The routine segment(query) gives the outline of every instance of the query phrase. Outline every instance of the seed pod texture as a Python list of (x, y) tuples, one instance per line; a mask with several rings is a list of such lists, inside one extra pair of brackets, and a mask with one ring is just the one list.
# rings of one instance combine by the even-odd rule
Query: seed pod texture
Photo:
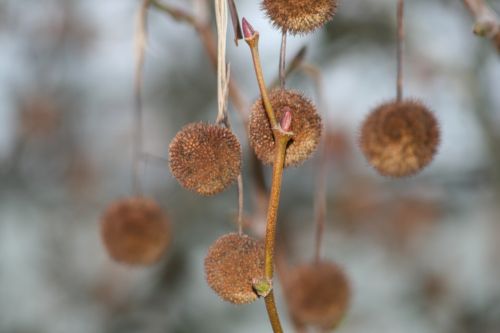
[(409, 176), (418, 172), (430, 163), (436, 153), (440, 140), (440, 132), (438, 123), (434, 115), (421, 102), (413, 100), (407, 100), (400, 102), (392, 102), (380, 105), (368, 116), (362, 125), (360, 140), (360, 146), (369, 163), (381, 174), (386, 176), (399, 177)]
[[(295, 91), (278, 89), (272, 91), (269, 95), (270, 101), (278, 121), (283, 117), (286, 111), (291, 112), (292, 119), (291, 124), (291, 130), (294, 135), (287, 147), (285, 161), (285, 167), (298, 165), (310, 157), (310, 156), (316, 149), (320, 139), (322, 130), (321, 119), (312, 103), (300, 93)], [(272, 164), (275, 157), (275, 146), (273, 134), (269, 120), (261, 99), (259, 99), (253, 104), (249, 120), (249, 140), (250, 144), (258, 158), (265, 164)]]
[(224, 127), (216, 125), (201, 123), (194, 123), (186, 126), (176, 134), (169, 147), (169, 162), (171, 171), (174, 176), (182, 186), (199, 194), (207, 196), (216, 194), (221, 192), (225, 189), (238, 177), (241, 167), (241, 148), (238, 140), (234, 134), (228, 129)]
[(329, 262), (320, 262), (301, 265), (293, 269), (289, 275), (285, 290), (291, 315), (298, 324), (318, 327), (325, 330), (329, 330), (337, 327), (340, 322), (344, 317), (349, 307), (351, 292), (350, 285), (348, 279), (344, 273), (336, 264)]
[(169, 244), (171, 236), (171, 230), (169, 222), (167, 218), (159, 206), (153, 200), (144, 198), (137, 197), (120, 200), (110, 205), (103, 215), (101, 221), (101, 236), (104, 244), (110, 256), (116, 261), (132, 265), (147, 265), (152, 264), (158, 261), (164, 253)]
[(264, 247), (262, 243), (248, 236), (232, 233), (220, 237), (209, 249), (205, 261), (205, 269), (206, 279), (210, 287), (224, 300), (236, 304), (243, 304), (255, 301), (258, 297), (253, 288), (253, 280), (264, 277)]
[(275, 26), (292, 34), (307, 34), (319, 28), (332, 19), (336, 12), (338, 0), (264, 0), (262, 3), (262, 8)]

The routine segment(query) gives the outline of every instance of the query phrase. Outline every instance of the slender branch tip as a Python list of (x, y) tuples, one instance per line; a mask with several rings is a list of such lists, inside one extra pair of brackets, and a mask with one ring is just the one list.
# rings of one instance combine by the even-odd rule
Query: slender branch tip
[(250, 39), (254, 37), (258, 33), (248, 21), (243, 16), (242, 21), (242, 28), (245, 39)]

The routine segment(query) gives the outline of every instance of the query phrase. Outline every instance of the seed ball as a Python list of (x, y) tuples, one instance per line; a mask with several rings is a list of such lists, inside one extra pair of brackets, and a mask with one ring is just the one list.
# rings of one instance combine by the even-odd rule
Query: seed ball
[(301, 265), (295, 268), (290, 272), (285, 291), (287, 296), (290, 313), (296, 322), (302, 325), (307, 325), (319, 327), (323, 329), (328, 330), (335, 328), (345, 316), (349, 306), (351, 291), (348, 279), (344, 273), (336, 264), (329, 262), (314, 263)]
[(258, 296), (253, 287), (253, 283), (254, 279), (261, 279), (264, 275), (264, 247), (262, 243), (248, 236), (234, 233), (230, 233), (219, 238), (209, 249), (204, 263), (206, 279), (210, 287), (224, 300), (236, 304), (243, 304), (250, 303), (256, 300)]
[(173, 175), (179, 182), (182, 186), (199, 194), (207, 196), (213, 195), (221, 192), (229, 186), (240, 174), (242, 153), (240, 144), (236, 136), (228, 129), (224, 127), (216, 125), (201, 123), (193, 123), (186, 126), (176, 134), (169, 147), (169, 162), (171, 171)]
[(120, 200), (110, 205), (102, 216), (101, 223), (101, 236), (104, 244), (111, 258), (119, 262), (134, 265), (149, 265), (158, 261), (164, 253), (170, 241), (171, 235), (170, 223), (159, 206), (153, 200), (144, 198), (137, 197)]
[[(272, 91), (269, 95), (270, 101), (278, 121), (282, 118), (287, 108), (292, 114), (291, 130), (294, 135), (288, 144), (286, 152), (285, 163), (285, 167), (298, 165), (310, 157), (310, 156), (316, 149), (320, 139), (322, 130), (321, 119), (312, 103), (300, 93), (295, 91), (278, 89)], [(265, 164), (272, 164), (275, 157), (275, 148), (274, 137), (268, 117), (261, 99), (258, 99), (252, 106), (249, 122), (249, 138), (250, 144), (258, 158)]]
[(403, 177), (417, 173), (430, 163), (436, 153), (440, 140), (440, 132), (438, 123), (434, 115), (420, 101), (407, 100), (400, 102), (392, 102), (380, 105), (367, 117), (361, 128), (360, 145), (363, 152), (369, 163), (382, 175), (396, 177)]
[(288, 32), (294, 35), (299, 34), (307, 34), (319, 28), (332, 19), (336, 12), (338, 0), (263, 0), (262, 4), (262, 8), (275, 26), (280, 29)]

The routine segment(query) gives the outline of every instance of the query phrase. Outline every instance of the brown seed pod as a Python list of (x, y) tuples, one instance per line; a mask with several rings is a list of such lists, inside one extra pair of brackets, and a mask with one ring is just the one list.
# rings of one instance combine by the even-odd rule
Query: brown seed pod
[(400, 102), (391, 102), (380, 105), (366, 118), (361, 128), (360, 145), (365, 156), (371, 165), (381, 174), (386, 176), (399, 177), (409, 176), (418, 172), (430, 163), (436, 153), (440, 140), (440, 132), (438, 123), (435, 117), (421, 102), (413, 100), (407, 100)]
[(262, 0), (262, 8), (275, 26), (292, 34), (307, 34), (319, 28), (332, 19), (336, 12), (338, 0)]
[(243, 304), (252, 302), (256, 300), (258, 296), (253, 287), (253, 283), (254, 279), (261, 279), (264, 275), (264, 247), (262, 243), (248, 236), (234, 233), (229, 233), (219, 238), (209, 249), (204, 263), (205, 269), (206, 279), (210, 287), (224, 300), (236, 304)]
[(159, 206), (153, 200), (139, 197), (135, 197), (117, 201), (109, 206), (102, 217), (101, 222), (101, 236), (104, 244), (110, 256), (116, 261), (133, 265), (148, 265), (157, 262), (161, 257), (169, 244), (171, 236), (171, 230), (169, 222)]
[[(287, 108), (292, 114), (291, 130), (294, 135), (290, 141), (286, 150), (285, 167), (299, 164), (306, 160), (316, 149), (320, 139), (322, 130), (321, 119), (312, 103), (300, 93), (295, 91), (278, 89), (270, 92), (269, 97), (278, 121), (282, 118)], [(249, 120), (249, 142), (258, 158), (265, 164), (272, 164), (275, 157), (275, 147), (274, 138), (269, 120), (261, 99), (259, 99), (253, 104)]]
[(199, 194), (207, 196), (216, 194), (221, 192), (225, 189), (237, 178), (240, 173), (241, 165), (241, 147), (239, 142), (235, 135), (228, 129), (224, 127), (216, 125), (201, 123), (193, 123), (186, 126), (176, 134), (169, 147), (169, 162), (171, 171), (174, 176), (182, 186)]
[(289, 310), (296, 323), (303, 325), (315, 326), (327, 330), (335, 328), (344, 317), (349, 307), (351, 292), (350, 285), (348, 279), (342, 270), (335, 264), (331, 262), (314, 263), (301, 265), (295, 268), (290, 272), (285, 291), (287, 295)]

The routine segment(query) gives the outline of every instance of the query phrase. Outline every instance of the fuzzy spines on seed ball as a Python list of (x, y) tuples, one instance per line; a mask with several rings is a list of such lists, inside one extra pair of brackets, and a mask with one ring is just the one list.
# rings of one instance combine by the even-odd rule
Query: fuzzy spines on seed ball
[(337, 10), (338, 0), (263, 0), (261, 5), (266, 14), (275, 26), (292, 34), (306, 34), (312, 32), (325, 24), (333, 18)]
[(438, 122), (432, 112), (420, 102), (415, 100), (407, 100), (400, 102), (394, 101), (380, 105), (367, 117), (361, 127), (360, 146), (369, 163), (382, 175), (393, 177), (403, 177), (412, 175), (420, 171), (430, 163), (435, 155), (440, 142), (440, 131)]
[(337, 327), (346, 314), (350, 304), (351, 290), (349, 280), (343, 271), (335, 263), (322, 261), (317, 263), (304, 264), (296, 267), (288, 274), (289, 278), (286, 283), (286, 294), (291, 315), (298, 324), (317, 327), (327, 330)]
[[(310, 157), (310, 156), (316, 149), (320, 140), (322, 128), (321, 119), (317, 112), (315, 107), (311, 101), (298, 92), (291, 90), (285, 90), (277, 89), (270, 92), (269, 98), (278, 122), (282, 118), (285, 112), (284, 108), (291, 112), (292, 116), (291, 131), (294, 135), (288, 144), (286, 151), (285, 163), (285, 167), (298, 165)], [(261, 99), (259, 98), (252, 106), (249, 122), (249, 140), (250, 144), (258, 158), (265, 164), (272, 164), (275, 157), (275, 144), (272, 130), (268, 117)]]
[(206, 257), (204, 263), (206, 279), (210, 287), (224, 300), (236, 304), (243, 304), (250, 303), (256, 300), (258, 296), (253, 287), (253, 283), (254, 279), (261, 279), (264, 275), (264, 248), (263, 243), (245, 235), (241, 235), (234, 233), (230, 233), (219, 238), (209, 249)]
[(201, 195), (210, 196), (221, 192), (227, 188), (237, 178), (240, 173), (241, 167), (241, 147), (239, 141), (232, 131), (222, 126), (203, 123), (193, 123), (186, 126), (176, 134), (169, 147), (169, 162), (171, 171), (174, 176), (182, 186)]
[(170, 242), (171, 236), (171, 229), (169, 221), (159, 206), (153, 200), (139, 197), (134, 197), (117, 201), (109, 206), (104, 213), (101, 220), (101, 234), (102, 240), (111, 258), (119, 262), (132, 265), (149, 265), (158, 261), (164, 253)]

